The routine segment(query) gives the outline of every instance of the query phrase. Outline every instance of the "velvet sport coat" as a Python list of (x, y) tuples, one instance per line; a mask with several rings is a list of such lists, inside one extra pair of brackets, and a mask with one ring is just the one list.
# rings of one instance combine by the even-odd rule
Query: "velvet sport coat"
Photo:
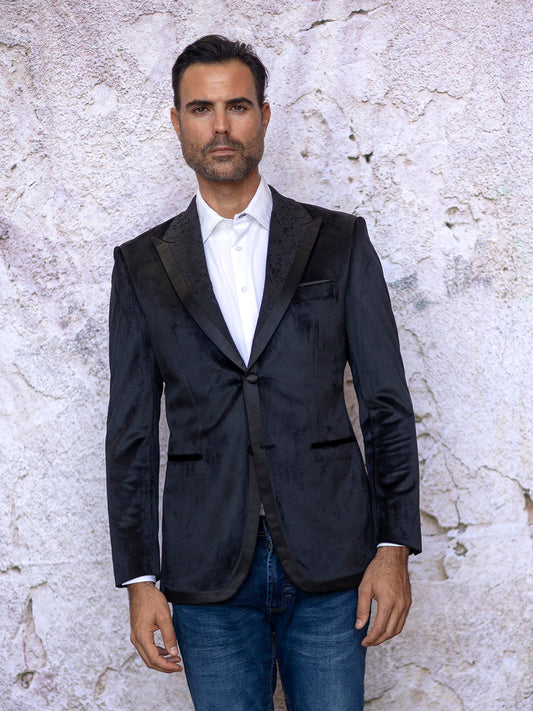
[[(253, 557), (261, 500), (278, 555), (289, 577), (304, 590), (315, 593), (356, 587), (380, 540), (406, 545), (415, 553), (420, 550), (417, 450), (413, 412), (401, 358), (396, 327), (380, 262), (369, 240), (364, 219), (289, 200), (274, 190), (264, 293), (248, 365), (243, 362), (227, 329), (209, 280), (195, 201), (181, 214), (115, 249), (110, 315), (110, 354), (111, 380), (106, 447), (109, 515), (116, 585), (146, 573), (161, 578), (161, 588), (171, 602), (215, 602), (229, 598), (243, 582)], [(365, 454), (365, 463), (348, 416), (343, 393), (343, 375), (349, 362), (358, 399)], [(159, 418), (163, 390), (169, 439), (162, 508), (162, 551), (159, 545)]]

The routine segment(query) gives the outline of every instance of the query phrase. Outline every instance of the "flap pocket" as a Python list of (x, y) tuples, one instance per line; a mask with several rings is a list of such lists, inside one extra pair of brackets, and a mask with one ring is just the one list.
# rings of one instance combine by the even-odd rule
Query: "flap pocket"
[(179, 462), (198, 461), (203, 459), (203, 455), (200, 453), (194, 453), (172, 454), (168, 453), (168, 462)]
[(336, 283), (329, 279), (325, 279), (299, 283), (293, 298), (293, 302), (298, 302), (312, 300), (316, 299), (335, 298), (336, 294)]
[(356, 437), (352, 435), (348, 437), (311, 443), (311, 449), (323, 449), (327, 448), (336, 447), (345, 444), (351, 444), (356, 442)]
[(323, 462), (331, 459), (340, 461), (345, 460), (347, 461), (352, 459), (355, 451), (358, 447), (356, 438), (353, 434), (347, 437), (315, 442), (311, 443), (311, 448), (314, 452), (314, 460)]

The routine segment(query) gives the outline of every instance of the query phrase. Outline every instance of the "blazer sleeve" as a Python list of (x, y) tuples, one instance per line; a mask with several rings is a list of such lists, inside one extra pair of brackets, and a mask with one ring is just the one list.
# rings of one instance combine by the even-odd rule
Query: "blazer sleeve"
[(414, 414), (407, 386), (400, 352), (398, 335), (387, 288), (379, 259), (368, 237), (365, 221), (360, 217), (356, 219), (350, 259), (350, 270), (346, 302), (346, 313), (348, 356), (359, 404), (359, 416), (364, 440), (366, 465), (371, 484), (377, 540), (406, 545), (416, 554), (421, 550), (419, 502), (419, 469)]
[(158, 537), (159, 422), (162, 387), (162, 379), (157, 367), (146, 323), (121, 249), (117, 247), (114, 252), (115, 262), (112, 278), (109, 325), (110, 392), (107, 426), (106, 455), (108, 509), (115, 580), (117, 586), (140, 575), (151, 574), (160, 577), (160, 561)]

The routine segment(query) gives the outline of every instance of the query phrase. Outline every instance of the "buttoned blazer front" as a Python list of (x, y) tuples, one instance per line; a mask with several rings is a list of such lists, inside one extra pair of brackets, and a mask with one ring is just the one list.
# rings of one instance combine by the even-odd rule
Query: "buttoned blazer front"
[[(111, 380), (106, 447), (109, 516), (116, 584), (149, 573), (161, 578), (161, 588), (172, 602), (213, 602), (229, 598), (243, 582), (253, 556), (261, 500), (279, 558), (291, 580), (308, 592), (339, 590), (357, 585), (380, 540), (402, 544), (419, 551), (418, 465), (413, 412), (400, 355), (397, 332), (380, 263), (370, 243), (363, 219), (290, 200), (274, 190), (264, 294), (248, 365), (244, 363), (233, 342), (216, 301), (208, 275), (195, 201), (181, 214), (115, 249), (110, 312), (110, 354)], [(346, 410), (342, 386), (347, 361), (350, 366), (358, 399), (366, 467)], [(161, 396), (163, 391), (169, 435), (162, 509), (162, 551), (159, 546), (159, 425)]]

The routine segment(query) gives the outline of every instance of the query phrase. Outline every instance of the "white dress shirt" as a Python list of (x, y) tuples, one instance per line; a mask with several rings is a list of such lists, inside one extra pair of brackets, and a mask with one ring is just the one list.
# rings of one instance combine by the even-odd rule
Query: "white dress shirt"
[(248, 206), (231, 219), (223, 218), (206, 203), (198, 190), (196, 201), (208, 271), (214, 293), (231, 336), (244, 362), (248, 363), (264, 289), (272, 200), (271, 192), (264, 178), (261, 178), (259, 186)]
[[(272, 195), (265, 180), (262, 176), (259, 186), (248, 206), (231, 219), (222, 217), (207, 204), (198, 190), (196, 196), (196, 204), (209, 276), (214, 293), (231, 336), (245, 364), (248, 364), (264, 288), (270, 221), (272, 209)], [(127, 581), (124, 585), (140, 582), (156, 582), (155, 575), (146, 575)], [(379, 546), (386, 545), (394, 546), (398, 544), (380, 543)]]

